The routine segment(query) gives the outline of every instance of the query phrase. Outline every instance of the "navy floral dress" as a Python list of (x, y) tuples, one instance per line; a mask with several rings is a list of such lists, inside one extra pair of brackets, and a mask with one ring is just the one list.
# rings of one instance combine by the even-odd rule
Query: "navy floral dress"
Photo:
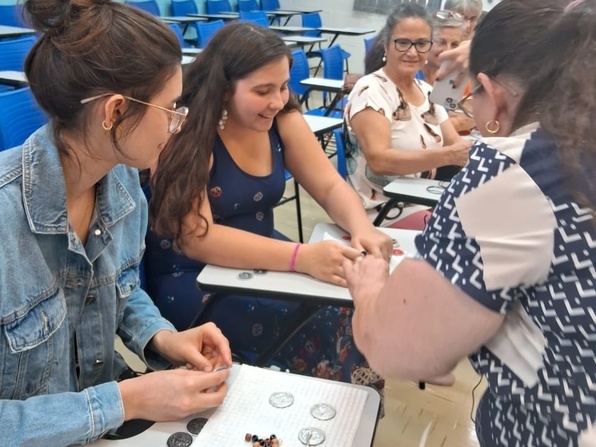
[[(269, 348), (291, 318), (299, 304), (295, 302), (208, 293), (197, 288), (196, 278), (205, 264), (176, 253), (172, 248), (172, 241), (150, 233), (146, 237), (147, 250), (145, 256), (146, 288), (163, 315), (181, 330), (206, 321), (214, 321), (230, 341), (233, 352), (249, 359)], [(282, 196), (285, 188), (284, 151), (276, 126), (269, 131), (274, 165), (271, 174), (264, 176), (253, 176), (241, 170), (234, 162), (221, 140), (217, 138), (213, 153), (213, 164), (208, 185), (208, 195), (215, 223), (252, 232), (263, 236), (288, 239), (274, 230), (274, 207)], [(296, 373), (348, 382), (373, 385), (377, 390), (382, 391), (384, 381), (372, 371), (354, 344), (351, 323), (353, 309), (330, 307), (323, 307), (311, 319), (275, 356), (272, 363)], [(217, 300), (206, 312), (202, 312), (208, 300)]]

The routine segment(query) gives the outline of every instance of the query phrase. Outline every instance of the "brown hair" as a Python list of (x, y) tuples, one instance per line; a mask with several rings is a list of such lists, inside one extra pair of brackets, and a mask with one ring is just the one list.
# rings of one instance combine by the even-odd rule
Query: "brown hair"
[[(204, 50), (185, 71), (183, 92), (181, 102), (188, 106), (190, 111), (185, 125), (179, 134), (173, 136), (160, 156), (159, 166), (153, 178), (152, 199), (150, 205), (150, 217), (153, 230), (162, 235), (180, 239), (183, 219), (190, 211), (194, 202), (198, 200), (199, 208), (204, 199), (202, 195), (208, 180), (210, 159), (217, 132), (217, 126), (224, 108), (224, 96), (233, 94), (236, 82), (272, 62), (287, 58), (292, 65), (291, 54), (284, 42), (272, 31), (250, 23), (236, 22), (225, 26), (213, 37)], [(281, 113), (300, 109), (297, 102), (291, 98)], [(205, 226), (204, 234), (208, 231), (206, 218), (198, 214)]]
[[(181, 50), (178, 42), (172, 31), (161, 21), (141, 10), (108, 0), (26, 0), (24, 4), (28, 23), (42, 34), (26, 58), (25, 70), (32, 92), (40, 106), (51, 118), (54, 136), (60, 151), (69, 152), (60, 139), (61, 131), (66, 129), (76, 132), (85, 138), (90, 116), (91, 105), (82, 105), (80, 100), (104, 93), (122, 93), (147, 102), (160, 91), (181, 61)], [(133, 124), (130, 128), (139, 123), (146, 111), (146, 106), (131, 102), (125, 113), (115, 122), (111, 134), (112, 141), (118, 149), (117, 141), (121, 133), (116, 131), (123, 121), (131, 119)]]

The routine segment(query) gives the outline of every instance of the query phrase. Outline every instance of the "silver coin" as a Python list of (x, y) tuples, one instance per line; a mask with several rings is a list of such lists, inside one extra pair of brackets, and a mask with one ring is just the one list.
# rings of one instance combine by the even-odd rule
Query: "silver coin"
[(187, 425), (187, 429), (190, 433), (194, 435), (198, 435), (208, 420), (207, 418), (199, 417), (193, 419), (189, 421)]
[(192, 436), (188, 433), (184, 432), (176, 432), (169, 437), (167, 441), (167, 447), (188, 447), (192, 444), (193, 440)]
[(294, 402), (294, 398), (292, 394), (288, 392), (275, 392), (270, 395), (269, 399), (269, 403), (273, 406), (277, 408), (285, 408), (291, 406)]
[(253, 274), (249, 272), (242, 272), (238, 274), (238, 278), (242, 280), (244, 280), (251, 279), (253, 276)]
[(257, 275), (263, 275), (267, 273), (267, 271), (262, 269), (257, 269), (253, 270), (254, 274)]
[(323, 431), (317, 428), (312, 427), (308, 427), (300, 430), (298, 434), (298, 438), (301, 443), (306, 446), (316, 446), (322, 444), (325, 440), (325, 435)]
[(321, 403), (315, 405), (311, 408), (310, 412), (313, 417), (319, 420), (325, 421), (334, 418), (336, 415), (336, 411), (334, 407), (330, 405)]

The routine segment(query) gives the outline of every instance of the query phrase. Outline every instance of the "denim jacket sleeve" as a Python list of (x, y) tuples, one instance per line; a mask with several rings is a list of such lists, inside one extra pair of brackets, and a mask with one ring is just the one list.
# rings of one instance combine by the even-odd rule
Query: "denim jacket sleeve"
[[(9, 442), (2, 445), (30, 447), (64, 446), (76, 444), (86, 444), (98, 438), (108, 431), (121, 425), (124, 420), (124, 411), (118, 386), (116, 382), (110, 382), (88, 388), (80, 392), (61, 393), (50, 395), (34, 396), (24, 401), (16, 400), (0, 400), (0, 412), (2, 423), (2, 439)], [(87, 427), (86, 432), (81, 432), (80, 427)], [(78, 422), (74, 423), (73, 418), (77, 418)]]

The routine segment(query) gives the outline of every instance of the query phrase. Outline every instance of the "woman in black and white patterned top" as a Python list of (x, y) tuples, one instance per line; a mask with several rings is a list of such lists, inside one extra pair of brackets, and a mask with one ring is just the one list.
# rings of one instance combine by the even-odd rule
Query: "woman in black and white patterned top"
[(596, 188), (592, 177), (596, 167), (596, 137), (591, 127), (596, 117), (596, 0), (563, 1), (557, 0), (502, 0), (479, 25), (471, 47), (470, 70), (474, 81), (474, 120), (485, 136), (472, 149), (469, 163), (447, 188), (423, 233), (417, 239), (418, 259), (406, 259), (389, 278), (385, 262), (371, 257), (344, 264), (356, 309), (353, 320), (355, 341), (374, 369), (385, 376), (420, 380), (447, 374), (462, 357), (469, 355), (476, 370), (488, 380), (488, 389), (479, 405), (475, 426), (481, 446), (596, 446), (596, 359), (596, 220), (594, 216)]

